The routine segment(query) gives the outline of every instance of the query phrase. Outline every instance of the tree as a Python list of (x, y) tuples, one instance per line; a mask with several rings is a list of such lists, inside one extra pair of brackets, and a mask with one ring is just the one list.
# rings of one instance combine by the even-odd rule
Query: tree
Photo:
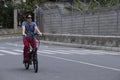
[(13, 28), (13, 10), (14, 8), (11, 2), (12, 1), (9, 1), (6, 3), (7, 7), (3, 5), (5, 4), (3, 4), (1, 5), (0, 3), (0, 11), (1, 9), (0, 16), (0, 23), (2, 24), (3, 28)]
[[(96, 0), (97, 1), (99, 2), (101, 7), (116, 6), (115, 5), (117, 4), (117, 0)], [(97, 4), (96, 4), (95, 0), (87, 0), (86, 1), (86, 2), (89, 6), (88, 5), (88, 9), (93, 9), (97, 7), (99, 5)]]
[(79, 9), (80, 10), (82, 11), (83, 10), (83, 6), (80, 2), (79, 0), (75, 0), (73, 1)]
[(18, 16), (19, 21), (22, 22), (25, 18), (27, 12), (34, 13), (34, 10), (36, 7), (37, 6), (41, 3), (42, 0), (26, 0), (26, 2), (17, 3), (15, 6), (19, 11)]

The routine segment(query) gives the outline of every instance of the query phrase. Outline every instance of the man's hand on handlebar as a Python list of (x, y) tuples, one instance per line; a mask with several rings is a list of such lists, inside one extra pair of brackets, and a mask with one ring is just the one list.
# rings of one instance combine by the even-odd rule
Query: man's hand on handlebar
[(27, 36), (28, 35), (24, 33), (23, 36)]
[(42, 36), (42, 33), (41, 32), (37, 33), (41, 36)]

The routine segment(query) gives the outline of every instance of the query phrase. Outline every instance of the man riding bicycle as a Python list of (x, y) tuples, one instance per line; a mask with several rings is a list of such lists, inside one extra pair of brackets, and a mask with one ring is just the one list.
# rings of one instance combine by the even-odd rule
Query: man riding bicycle
[[(38, 28), (36, 23), (32, 21), (32, 15), (30, 14), (29, 13), (26, 17), (27, 20), (23, 22), (22, 23), (22, 31), (23, 39), (24, 49), (23, 56), (24, 60), (23, 61), (24, 63), (28, 61), (28, 53), (29, 43), (32, 47), (33, 48), (34, 48), (36, 52), (37, 50), (36, 41), (34, 37), (34, 34), (36, 30), (40, 36), (41, 35), (42, 37), (42, 34)], [(31, 44), (31, 42), (32, 42), (32, 43)]]

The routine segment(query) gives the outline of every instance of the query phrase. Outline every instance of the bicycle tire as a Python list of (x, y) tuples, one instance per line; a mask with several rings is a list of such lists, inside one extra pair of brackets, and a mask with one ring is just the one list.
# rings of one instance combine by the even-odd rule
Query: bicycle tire
[(34, 67), (34, 72), (37, 73), (38, 71), (38, 61), (34, 61), (33, 63)]
[(35, 73), (39, 72), (38, 71), (38, 65), (37, 54), (35, 56), (34, 54), (33, 65)]
[(27, 61), (25, 64), (24, 62), (25, 68), (26, 69), (28, 70), (29, 68), (29, 63)]

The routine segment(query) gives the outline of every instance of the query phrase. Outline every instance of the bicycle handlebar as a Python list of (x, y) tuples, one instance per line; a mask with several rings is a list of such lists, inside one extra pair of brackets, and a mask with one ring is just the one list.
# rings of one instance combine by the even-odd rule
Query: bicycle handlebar
[[(34, 33), (34, 36), (30, 38), (33, 38), (37, 39), (38, 43), (38, 48), (39, 48), (41, 36), (37, 33)], [(24, 38), (28, 36), (22, 35)], [(42, 34), (42, 36), (43, 36), (43, 35)]]

